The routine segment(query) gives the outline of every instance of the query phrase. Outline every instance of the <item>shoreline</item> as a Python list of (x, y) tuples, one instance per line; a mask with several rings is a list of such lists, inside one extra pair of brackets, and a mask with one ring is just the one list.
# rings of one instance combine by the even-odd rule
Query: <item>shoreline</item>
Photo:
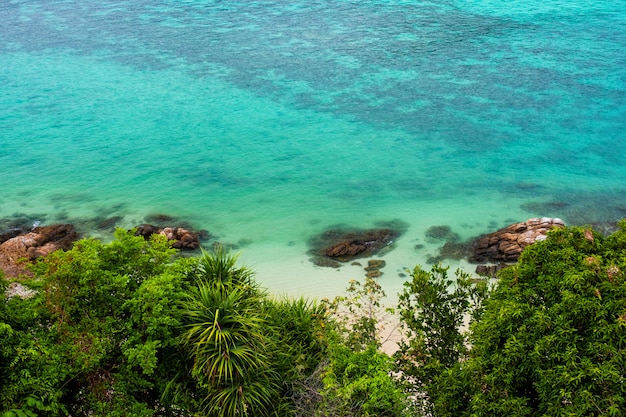
[[(220, 236), (208, 235), (202, 243), (207, 250), (215, 243), (222, 244), (234, 253), (239, 255), (239, 262), (252, 269), (258, 283), (275, 296), (304, 297), (316, 299), (329, 298), (343, 294), (351, 280), (361, 280), (365, 277), (368, 260), (375, 259), (385, 260), (385, 265), (380, 269), (381, 275), (378, 279), (388, 299), (387, 305), (394, 305), (405, 281), (409, 278), (410, 271), (417, 265), (427, 269), (437, 261), (448, 267), (451, 275), (458, 269), (476, 277), (476, 266), (492, 262), (471, 262), (468, 257), (468, 253), (454, 252), (448, 258), (442, 252), (442, 248), (467, 245), (478, 237), (460, 236), (448, 226), (432, 226), (426, 230), (426, 238), (416, 238), (416, 225), (407, 225), (388, 247), (384, 247), (382, 252), (344, 262), (338, 263), (339, 267), (318, 266), (312, 259), (310, 238), (297, 241), (284, 241), (262, 240), (232, 244)], [(88, 237), (99, 239), (105, 242), (113, 239), (113, 226), (124, 226), (123, 217), (115, 217), (99, 222), (109, 228), (97, 227), (90, 230), (85, 229), (86, 223), (76, 223), (81, 238)], [(145, 220), (154, 220), (159, 217), (161, 223), (181, 224), (188, 226), (187, 222), (165, 215), (146, 216)], [(0, 232), (5, 229), (10, 219), (0, 219)], [(199, 251), (190, 252), (182, 251), (183, 256), (195, 256)], [(21, 218), (22, 226), (28, 223), (29, 219)], [(39, 225), (33, 221), (32, 226)], [(127, 230), (131, 228), (121, 227)]]
[[(286, 242), (264, 241), (251, 242), (241, 245), (229, 244), (227, 240), (214, 236), (202, 242), (206, 250), (216, 243), (223, 244), (234, 253), (239, 254), (239, 262), (252, 269), (258, 282), (277, 296), (303, 296), (320, 299), (342, 294), (350, 280), (363, 278), (366, 273), (364, 269), (369, 259), (384, 259), (386, 263), (380, 279), (389, 295), (393, 295), (401, 286), (405, 268), (411, 269), (417, 264), (425, 265), (428, 252), (420, 253), (413, 248), (407, 232), (404, 232), (387, 252), (366, 257), (361, 257), (349, 262), (342, 262), (338, 268), (317, 266), (311, 259), (310, 248), (307, 238), (296, 242)], [(72, 223), (71, 220), (68, 224), (77, 224), (77, 230), (81, 238), (93, 238), (108, 242), (113, 239), (113, 229), (105, 231), (101, 228), (86, 229), (80, 222)], [(19, 226), (26, 232), (36, 226), (46, 226), (38, 221), (18, 219)], [(200, 251), (180, 251), (185, 256), (196, 256)], [(7, 229), (7, 220), (3, 221), (1, 231)]]
[[(398, 296), (402, 291), (405, 282), (410, 279), (410, 273), (417, 264), (428, 271), (432, 265), (428, 261), (429, 252), (417, 250), (416, 245), (423, 249), (423, 244), (415, 245), (408, 232), (399, 237), (393, 243), (393, 248), (382, 253), (341, 263), (340, 267), (324, 267), (316, 265), (310, 258), (310, 248), (306, 242), (284, 244), (279, 247), (273, 242), (252, 243), (244, 248), (232, 250), (238, 257), (238, 263), (251, 269), (258, 284), (267, 290), (271, 298), (296, 298), (300, 297), (319, 301), (326, 298), (331, 300), (338, 296), (344, 296), (351, 280), (363, 281), (367, 273), (368, 260), (383, 260), (386, 264), (379, 270), (383, 273), (375, 279), (381, 286), (384, 296), (379, 300), (382, 308), (397, 308)], [(399, 341), (403, 338), (400, 320), (396, 314), (384, 314), (378, 324), (380, 328), (381, 349), (388, 354), (392, 354), (397, 350)], [(458, 269), (475, 277), (477, 264), (465, 259), (443, 259), (442, 264), (447, 267), (449, 276), (453, 277)], [(190, 252), (180, 251), (184, 256), (197, 256), (199, 251)], [(107, 241), (100, 236), (84, 236), (80, 238), (91, 237)], [(440, 245), (444, 240), (437, 242), (435, 246)], [(4, 255), (0, 246), (0, 257)]]

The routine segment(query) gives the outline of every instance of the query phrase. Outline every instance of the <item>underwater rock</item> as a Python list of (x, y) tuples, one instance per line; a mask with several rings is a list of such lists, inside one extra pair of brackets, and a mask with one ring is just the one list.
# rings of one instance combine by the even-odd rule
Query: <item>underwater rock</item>
[(5, 241), (0, 244), (0, 267), (8, 277), (15, 277), (27, 273), (26, 264), (20, 260), (25, 259), (32, 261), (40, 257), (46, 256), (52, 252), (59, 250), (70, 250), (74, 242), (80, 237), (72, 224), (58, 224), (47, 226), (38, 226), (27, 232), (11, 238)]
[(386, 261), (381, 259), (370, 259), (372, 260), (368, 260), (368, 266), (364, 268), (366, 271), (376, 269), (381, 269), (386, 266)]
[(98, 222), (96, 228), (99, 230), (111, 230), (115, 229), (116, 225), (124, 218), (121, 216), (115, 216), (103, 219)]
[(334, 260), (330, 258), (319, 256), (315, 256), (310, 258), (310, 260), (314, 265), (322, 267), (334, 268), (338, 268), (341, 267), (341, 263)]
[[(373, 255), (392, 244), (395, 239), (401, 234), (401, 231), (385, 228), (380, 229), (352, 230), (351, 231), (335, 230), (328, 230), (317, 236), (314, 236), (309, 242), (312, 247), (310, 253), (317, 257), (328, 258), (342, 262), (346, 262), (354, 260), (355, 258), (368, 257)], [(318, 265), (326, 263), (320, 260), (312, 260)]]
[(457, 260), (464, 259), (468, 258), (472, 253), (472, 244), (469, 242), (446, 242), (443, 246), (439, 248), (439, 254), (436, 256), (430, 256), (426, 259), (428, 263), (433, 264), (441, 262), (447, 259)]
[(493, 278), (497, 276), (498, 271), (508, 266), (510, 266), (506, 264), (498, 264), (494, 265), (477, 265), (475, 271), (477, 275), (487, 277)]
[(153, 213), (145, 216), (145, 222), (152, 224), (155, 224), (163, 226), (167, 224), (171, 224), (175, 222), (175, 218), (174, 217), (167, 214), (159, 213)]
[(377, 269), (373, 270), (367, 271), (366, 276), (369, 278), (377, 278), (381, 276), (382, 276), (382, 271), (381, 271)]
[(428, 242), (446, 241), (451, 242), (455, 242), (459, 240), (459, 235), (451, 230), (450, 226), (445, 225), (433, 226), (428, 229), (425, 234)]
[(387, 261), (380, 259), (368, 259), (368, 265), (364, 269), (366, 272), (366, 276), (370, 278), (375, 278), (379, 277), (384, 273), (380, 270), (385, 267)]
[(532, 218), (524, 222), (512, 224), (495, 232), (481, 236), (475, 242), (473, 246), (473, 253), (470, 258), (470, 262), (480, 263), (487, 262), (499, 263), (500, 262), (516, 262), (525, 247), (537, 241), (546, 239), (548, 231), (555, 227), (563, 227), (564, 223), (560, 218), (543, 218)]
[(40, 221), (35, 218), (31, 218), (24, 216), (12, 218), (6, 218), (0, 219), (0, 243), (12, 238), (26, 233), (30, 231), (35, 227), (39, 226)]

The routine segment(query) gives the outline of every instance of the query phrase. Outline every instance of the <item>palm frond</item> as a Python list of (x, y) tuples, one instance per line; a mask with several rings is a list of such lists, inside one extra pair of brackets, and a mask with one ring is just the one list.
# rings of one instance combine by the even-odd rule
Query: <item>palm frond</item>
[(271, 369), (271, 359), (267, 350), (268, 342), (266, 334), (269, 327), (262, 304), (267, 294), (253, 282), (251, 270), (236, 266), (236, 256), (228, 255), (219, 247), (212, 253), (204, 252), (198, 263), (196, 274), (197, 278), (197, 287), (182, 305), (188, 326), (182, 337), (182, 343), (186, 347), (193, 362), (191, 373), (205, 391), (203, 405), (211, 416), (237, 416), (256, 415), (253, 410), (271, 409), (273, 399), (278, 395), (277, 378)]

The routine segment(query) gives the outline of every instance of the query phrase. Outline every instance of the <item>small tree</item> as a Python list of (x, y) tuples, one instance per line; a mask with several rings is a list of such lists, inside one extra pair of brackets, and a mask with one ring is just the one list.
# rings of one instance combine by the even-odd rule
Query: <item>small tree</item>
[(385, 317), (394, 311), (383, 306), (381, 300), (386, 296), (381, 287), (373, 278), (367, 277), (363, 284), (357, 281), (351, 281), (346, 296), (336, 298), (327, 304), (330, 319), (325, 332), (328, 343), (328, 359), (320, 374), (323, 385), (321, 389), (321, 397), (314, 415), (327, 417), (354, 416), (379, 416), (396, 417), (408, 415), (409, 406), (406, 396), (402, 390), (394, 372), (393, 359), (381, 350), (381, 339), (385, 324)]
[(411, 279), (404, 284), (404, 291), (400, 294), (398, 307), (405, 337), (400, 343), (396, 358), (409, 389), (422, 412), (427, 414), (432, 412), (432, 401), (438, 394), (439, 389), (438, 378), (443, 371), (467, 359), (469, 353), (468, 336), (464, 328), (469, 322), (479, 319), (482, 312), (482, 304), (487, 295), (487, 286), (485, 282), (472, 279), (470, 275), (458, 269), (454, 278), (449, 277), (448, 268), (437, 264), (429, 272), (416, 265), (411, 275)]

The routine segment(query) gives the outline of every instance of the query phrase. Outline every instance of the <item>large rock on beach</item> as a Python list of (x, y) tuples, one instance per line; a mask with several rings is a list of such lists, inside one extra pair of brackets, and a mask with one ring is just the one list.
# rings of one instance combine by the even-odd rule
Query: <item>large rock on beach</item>
[(22, 274), (28, 274), (26, 266), (22, 259), (33, 261), (40, 257), (46, 256), (52, 252), (58, 250), (70, 250), (73, 244), (80, 237), (72, 224), (58, 224), (56, 225), (44, 226), (36, 227), (31, 230), (16, 236), (11, 237), (0, 243), (0, 267), (8, 277), (17, 277)]
[(512, 224), (495, 232), (481, 236), (476, 241), (473, 246), (473, 253), (469, 261), (476, 263), (490, 262), (494, 263), (509, 262), (516, 262), (525, 247), (537, 241), (546, 240), (548, 231), (556, 227), (564, 227), (564, 222), (558, 218), (545, 218), (531, 218), (524, 222)]
[(310, 242), (312, 248), (310, 252), (314, 257), (313, 262), (320, 266), (338, 266), (337, 262), (332, 261), (346, 262), (357, 258), (368, 257), (373, 255), (390, 246), (393, 242), (402, 233), (400, 231), (388, 228), (382, 228), (380, 229), (352, 230), (353, 231), (332, 230), (328, 230), (319, 235), (312, 238)]
[(141, 236), (148, 240), (153, 234), (159, 234), (165, 236), (168, 241), (173, 241), (172, 247), (183, 250), (194, 250), (200, 248), (200, 232), (191, 231), (185, 228), (169, 226), (161, 227), (149, 224), (142, 224), (136, 228), (135, 235)]

